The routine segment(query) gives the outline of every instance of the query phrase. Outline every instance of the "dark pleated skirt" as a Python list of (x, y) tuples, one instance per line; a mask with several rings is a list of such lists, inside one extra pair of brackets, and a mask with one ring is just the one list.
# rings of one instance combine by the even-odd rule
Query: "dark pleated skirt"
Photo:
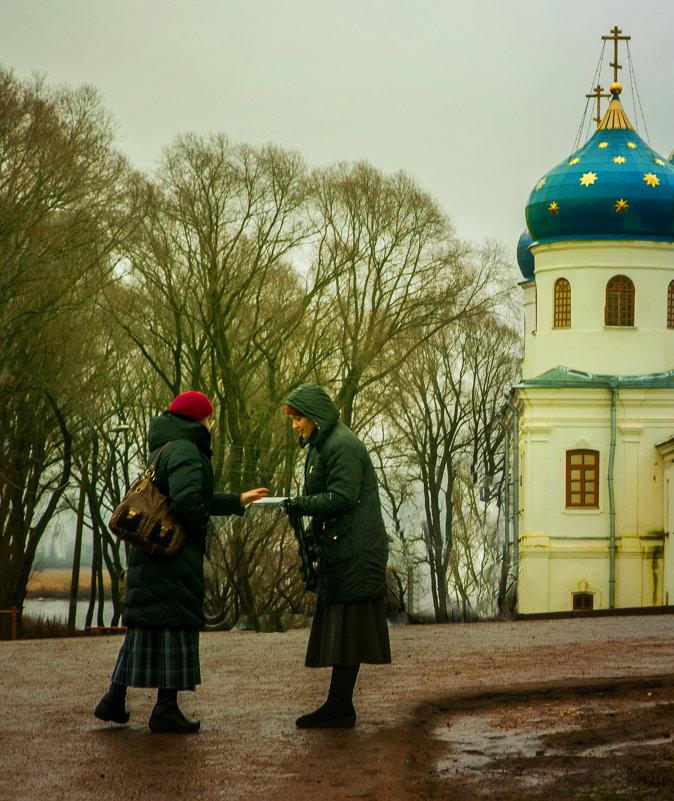
[(126, 686), (141, 687), (152, 687), (166, 689), (192, 689), (201, 682), (199, 652), (199, 631), (195, 629), (170, 630), (166, 629), (146, 629), (134, 627), (128, 628), (112, 676), (112, 682)]
[(391, 655), (387, 619), (385, 597), (378, 600), (354, 604), (332, 605), (318, 601), (310, 633), (305, 662), (306, 667), (321, 667), (339, 665), (353, 665), (362, 663), (379, 664), (391, 663)]

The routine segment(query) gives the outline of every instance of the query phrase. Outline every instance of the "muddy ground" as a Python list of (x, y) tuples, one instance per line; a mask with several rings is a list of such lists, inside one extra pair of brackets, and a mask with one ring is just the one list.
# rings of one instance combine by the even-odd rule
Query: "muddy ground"
[(202, 731), (195, 735), (152, 735), (146, 725), (155, 698), (152, 691), (130, 689), (131, 722), (125, 726), (101, 723), (91, 713), (107, 685), (121, 640), (119, 636), (0, 642), (0, 801), (135, 799), (203, 801), (253, 799), (304, 801), (430, 799), (554, 799), (594, 801), (621, 799), (674, 800), (674, 616), (646, 616), (391, 628), (393, 665), (362, 668), (355, 694), (358, 721), (352, 730), (296, 730), (294, 718), (322, 703), (330, 672), (302, 668), (307, 630), (265, 635), (248, 632), (202, 634), (201, 642), (203, 683), (195, 693), (180, 694), (183, 711), (202, 720)]

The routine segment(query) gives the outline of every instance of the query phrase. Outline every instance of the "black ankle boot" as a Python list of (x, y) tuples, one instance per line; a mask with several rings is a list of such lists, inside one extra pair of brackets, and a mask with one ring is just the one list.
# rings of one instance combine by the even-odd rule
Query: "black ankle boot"
[(354, 726), (356, 719), (356, 714), (352, 702), (337, 705), (329, 700), (319, 708), (311, 713), (303, 715), (296, 720), (296, 726), (299, 728), (346, 728)]
[(353, 692), (359, 670), (360, 665), (333, 665), (330, 688), (327, 700), (320, 708), (311, 713), (299, 717), (296, 721), (297, 728), (327, 728), (340, 727), (345, 728), (352, 727), (356, 720), (356, 715), (352, 700)]
[(200, 727), (200, 721), (187, 719), (180, 710), (177, 703), (177, 690), (171, 690), (159, 689), (156, 702), (149, 721), (149, 727), (153, 733), (186, 733), (197, 732)]
[(96, 707), (94, 713), (96, 717), (104, 721), (112, 721), (122, 724), (129, 722), (130, 715), (125, 708), (126, 688), (125, 686), (113, 683), (108, 691), (102, 698)]

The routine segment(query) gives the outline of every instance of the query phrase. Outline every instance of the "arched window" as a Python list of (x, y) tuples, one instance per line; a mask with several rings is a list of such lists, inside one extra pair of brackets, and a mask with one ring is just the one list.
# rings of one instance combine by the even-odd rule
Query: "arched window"
[(669, 285), (668, 289), (667, 306), (667, 328), (674, 328), (674, 279)]
[(592, 450), (571, 450), (566, 452), (566, 506), (572, 508), (597, 508), (599, 504), (599, 452)]
[(569, 281), (564, 278), (559, 278), (554, 285), (554, 301), (553, 328), (571, 327), (571, 289)]
[(605, 326), (634, 327), (635, 292), (634, 285), (628, 277), (623, 275), (611, 277), (606, 286)]

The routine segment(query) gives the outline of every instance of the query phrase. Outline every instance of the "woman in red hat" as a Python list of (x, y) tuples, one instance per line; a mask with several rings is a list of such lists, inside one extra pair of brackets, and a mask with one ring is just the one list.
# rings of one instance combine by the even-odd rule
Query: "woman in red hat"
[(199, 729), (200, 721), (186, 719), (177, 703), (177, 691), (194, 688), (201, 681), (199, 658), (199, 632), (204, 626), (204, 561), (207, 527), (210, 516), (241, 515), (248, 504), (268, 494), (267, 488), (258, 488), (238, 494), (214, 491), (210, 426), (213, 408), (207, 396), (199, 392), (189, 391), (176, 396), (168, 410), (150, 421), (148, 466), (164, 445), (170, 442), (158, 465), (155, 483), (172, 501), (173, 510), (187, 530), (188, 536), (174, 560), (166, 560), (131, 547), (129, 554), (125, 608), (123, 619), (127, 632), (114, 669), (110, 688), (96, 707), (94, 715), (102, 720), (125, 724), (129, 719), (125, 701), (127, 686), (157, 687), (157, 700), (148, 723), (152, 732), (193, 732)]

